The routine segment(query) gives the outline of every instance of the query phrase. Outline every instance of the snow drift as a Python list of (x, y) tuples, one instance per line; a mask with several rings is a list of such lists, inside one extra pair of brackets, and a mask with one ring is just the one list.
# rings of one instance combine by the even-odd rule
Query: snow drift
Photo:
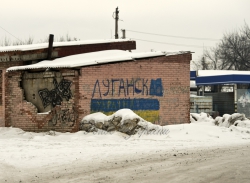
[(235, 126), (243, 128), (249, 128), (250, 130), (250, 120), (247, 118), (246, 118), (244, 114), (237, 113), (231, 114), (233, 115), (225, 114), (221, 117), (219, 116), (214, 119), (208, 114), (203, 112), (199, 114), (195, 113), (190, 113), (190, 122), (193, 123), (202, 123), (206, 125), (213, 125), (221, 127), (232, 128), (234, 128), (231, 126)]

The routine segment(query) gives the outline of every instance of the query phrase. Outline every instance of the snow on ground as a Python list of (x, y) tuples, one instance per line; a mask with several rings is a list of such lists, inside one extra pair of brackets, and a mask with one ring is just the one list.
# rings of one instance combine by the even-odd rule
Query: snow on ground
[[(95, 162), (110, 161), (114, 160), (119, 161), (124, 161), (132, 157), (140, 157), (140, 154), (153, 154), (158, 151), (163, 151), (168, 152), (174, 150), (211, 148), (242, 145), (246, 144), (250, 144), (250, 123), (246, 120), (236, 120), (237, 126), (231, 125), (229, 128), (224, 126), (215, 126), (215, 120), (211, 119), (206, 113), (197, 114), (191, 113), (196, 118), (189, 124), (168, 125), (169, 133), (155, 134), (148, 134), (140, 133), (130, 136), (117, 132), (109, 132), (101, 131), (90, 133), (80, 131), (76, 133), (62, 133), (50, 131), (51, 132), (38, 133), (26, 132), (20, 129), (3, 127), (0, 128), (0, 182), (8, 179), (6, 171), (15, 171), (28, 169), (29, 173), (43, 169), (49, 170), (52, 167), (62, 167), (62, 165), (72, 165), (79, 161), (83, 161), (85, 165), (93, 165)], [(103, 115), (98, 114), (97, 119)]]
[[(131, 154), (136, 151), (142, 151), (149, 152), (157, 149), (188, 148), (195, 148), (207, 146), (224, 146), (242, 144), (250, 142), (250, 128), (245, 128), (238, 126), (231, 126), (231, 128), (215, 126), (212, 119), (204, 113), (199, 114), (195, 114), (198, 121), (188, 124), (168, 125), (169, 133), (155, 134), (146, 134), (142, 132), (132, 136), (130, 136), (117, 132), (109, 132), (101, 131), (90, 133), (80, 131), (76, 133), (66, 133), (52, 132), (38, 133), (26, 132), (20, 129), (3, 127), (0, 128), (0, 160), (1, 164), (5, 164), (16, 167), (34, 167), (52, 164), (50, 163), (61, 164), (68, 163), (78, 159), (84, 159), (87, 161), (93, 158), (107, 158), (119, 155)], [(101, 114), (98, 114), (98, 118), (100, 118)]]

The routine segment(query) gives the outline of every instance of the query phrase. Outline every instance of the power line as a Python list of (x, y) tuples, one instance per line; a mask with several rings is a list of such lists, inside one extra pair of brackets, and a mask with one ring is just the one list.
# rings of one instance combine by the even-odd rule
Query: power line
[(161, 42), (146, 40), (134, 38), (129, 38), (132, 39), (142, 41), (156, 43), (165, 44), (170, 45), (181, 46), (192, 47), (199, 48), (203, 48), (203, 46), (193, 45), (180, 44), (172, 43)]
[(21, 40), (16, 37), (8, 31), (2, 27), (0, 25), (1, 30), (2, 29), (9, 34), (18, 40), (22, 42)]
[(129, 30), (126, 29), (126, 31), (128, 31), (138, 33), (153, 35), (160, 36), (170, 37), (177, 38), (187, 39), (200, 40), (216, 41), (219, 41), (219, 39), (208, 38), (204, 38), (190, 37), (179, 36), (167, 35), (152, 33), (143, 32), (139, 31)]

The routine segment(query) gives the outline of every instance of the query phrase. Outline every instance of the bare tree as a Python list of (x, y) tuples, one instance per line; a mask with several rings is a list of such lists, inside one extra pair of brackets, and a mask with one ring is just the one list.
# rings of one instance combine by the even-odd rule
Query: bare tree
[(246, 21), (243, 28), (242, 27), (242, 32), (245, 34), (248, 39), (250, 39), (250, 29), (248, 25), (247, 26)]
[(11, 40), (7, 37), (5, 37), (4, 40), (1, 41), (1, 46), (10, 46), (11, 44)]
[(221, 70), (221, 66), (222, 68), (221, 63), (219, 57), (219, 49), (218, 51), (217, 47), (216, 48), (212, 48), (209, 50), (205, 50), (204, 55), (204, 56), (206, 59), (208, 63), (210, 69), (213, 70)]
[(25, 42), (25, 44), (33, 44), (34, 39), (32, 38), (34, 37), (29, 37)]
[(200, 57), (198, 61), (192, 61), (191, 64), (192, 68), (190, 69), (195, 70), (209, 70), (214, 68), (211, 68), (211, 64), (210, 61), (207, 61), (206, 57), (202, 56), (204, 57)]
[(226, 33), (216, 47), (213, 48), (205, 51), (204, 56), (208, 59), (209, 67), (210, 69), (219, 70), (250, 70), (250, 30), (249, 26), (245, 23), (245, 24), (240, 30), (229, 33)]
[(65, 40), (66, 39), (62, 36), (61, 35), (58, 41), (60, 42), (64, 42)]
[(192, 60), (190, 65), (190, 69), (193, 70), (202, 70), (201, 63), (198, 61), (196, 61)]
[(23, 45), (23, 41), (15, 40), (17, 41), (13, 41), (12, 44), (14, 46), (19, 45)]
[[(20, 45), (25, 45), (34, 44), (34, 38), (30, 36), (29, 38), (23, 41), (23, 40), (18, 39), (14, 41), (11, 41), (11, 39), (7, 37), (4, 38), (4, 40), (0, 41), (0, 46), (8, 46), (15, 45), (13, 46)], [(74, 41), (81, 40), (74, 37), (70, 37), (68, 33), (64, 36), (60, 36), (59, 39), (54, 39), (59, 42), (70, 41)], [(49, 38), (47, 35), (44, 39), (39, 39), (41, 40), (36, 42), (38, 43), (48, 43), (49, 39)]]

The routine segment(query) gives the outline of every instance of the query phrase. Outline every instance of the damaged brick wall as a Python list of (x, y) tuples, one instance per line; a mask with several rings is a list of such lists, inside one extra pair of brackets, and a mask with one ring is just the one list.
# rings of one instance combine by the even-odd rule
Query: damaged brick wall
[[(12, 95), (5, 91), (5, 86), (9, 86), (5, 82), (5, 78), (6, 69), (13, 66), (20, 66), (38, 62), (47, 58), (48, 48), (40, 48), (42, 49), (28, 50), (10, 50), (6, 49), (6, 51), (0, 51), (0, 75), (2, 78), (0, 76), (0, 127), (2, 127), (6, 124), (13, 123), (9, 121), (5, 121), (5, 94)], [(76, 54), (93, 52), (105, 50), (112, 50), (116, 49), (123, 50), (131, 50), (136, 49), (136, 42), (131, 40), (126, 41), (122, 40), (121, 42), (116, 42), (118, 41), (112, 42), (94, 42), (90, 44), (86, 44), (66, 46), (54, 46), (53, 49), (52, 58), (58, 58), (72, 55)], [(40, 95), (46, 95), (46, 90), (40, 92)], [(39, 95), (39, 93), (32, 96), (32, 97), (37, 98)], [(51, 110), (49, 105), (45, 111)], [(59, 80), (57, 84), (62, 85)], [(60, 97), (64, 98), (69, 96), (61, 96)], [(65, 112), (61, 112), (63, 117)], [(48, 103), (44, 100), (44, 104)], [(6, 114), (8, 117), (9, 112)], [(6, 100), (9, 102), (9, 99)], [(41, 107), (39, 110), (41, 111)], [(39, 118), (41, 117), (36, 117)]]
[[(190, 80), (189, 79), (191, 54), (182, 54), (178, 55), (163, 56), (132, 61), (113, 63), (82, 67), (79, 71), (68, 69), (60, 70), (60, 76), (56, 76), (51, 73), (45, 77), (51, 84), (47, 88), (41, 85), (41, 89), (37, 87), (29, 88), (22, 87), (25, 79), (35, 79), (34, 75), (18, 71), (7, 73), (4, 80), (5, 92), (5, 126), (11, 126), (20, 128), (27, 131), (43, 131), (54, 130), (64, 132), (74, 132), (79, 130), (79, 123), (82, 118), (88, 114), (95, 112), (103, 112), (108, 115), (122, 108), (129, 108), (143, 118), (154, 123), (162, 125), (172, 124), (189, 123), (189, 93)], [(30, 99), (34, 98), (39, 99), (44, 111), (38, 109), (35, 102)], [(72, 95), (68, 93), (68, 89), (69, 84)], [(39, 80), (28, 81), (34, 83)], [(44, 109), (50, 105), (50, 109)]]
[[(77, 92), (79, 91), (78, 72), (73, 70), (62, 70), (56, 73), (51, 72), (47, 73), (42, 72), (38, 73), (9, 72), (6, 76), (6, 81), (5, 85), (6, 87), (5, 94), (6, 108), (5, 119), (7, 127), (11, 126), (20, 128), (27, 131), (35, 131), (35, 132), (52, 130), (64, 132), (73, 132), (78, 131), (79, 121), (79, 112), (78, 101), (79, 95)], [(49, 86), (55, 85), (53, 88), (43, 88), (46, 85), (39, 85), (38, 81), (42, 82), (42, 80), (46, 80), (45, 84), (48, 83), (53, 83)], [(44, 108), (48, 108), (50, 106), (49, 111), (39, 111), (36, 105), (39, 105), (39, 101)], [(25, 87), (22, 86), (27, 82)], [(59, 73), (60, 77), (56, 77)], [(33, 83), (33, 86), (29, 83)]]
[(81, 75), (79, 80), (80, 96), (80, 110), (84, 111), (80, 117), (81, 118), (87, 114), (99, 111), (109, 115), (121, 108), (129, 108), (143, 118), (154, 123), (162, 125), (172, 124), (189, 123), (189, 113), (190, 77), (189, 79), (191, 54), (181, 54), (179, 55), (164, 56), (133, 61), (115, 63), (84, 67), (81, 70)]
[(15, 66), (23, 65), (23, 62), (17, 62), (13, 61), (11, 62), (0, 62), (0, 127), (4, 127), (5, 125), (5, 99), (4, 101), (5, 97), (5, 76), (6, 70), (8, 67)]
[(2, 70), (0, 70), (0, 106), (4, 105), (3, 104), (3, 97), (2, 93), (3, 95), (2, 89), (3, 89), (2, 85), (3, 81), (1, 80), (3, 80), (2, 73), (3, 75)]
[(1, 69), (0, 71), (0, 127), (3, 127), (4, 126), (3, 122), (4, 124), (4, 113), (3, 98), (3, 74)]
[[(62, 100), (63, 101), (67, 101), (72, 98), (75, 91), (74, 89), (75, 87), (74, 83), (71, 80), (73, 79), (69, 77), (76, 75), (75, 74), (74, 70), (69, 76), (65, 77), (65, 73), (63, 74), (60, 72), (51, 72), (48, 71), (44, 72), (37, 72), (31, 73), (25, 72), (22, 76), (22, 86), (21, 86), (24, 90), (25, 100), (32, 103), (38, 108), (38, 112), (40, 113), (49, 111), (57, 105), (61, 105)], [(70, 78), (68, 79), (66, 78), (68, 77)]]

